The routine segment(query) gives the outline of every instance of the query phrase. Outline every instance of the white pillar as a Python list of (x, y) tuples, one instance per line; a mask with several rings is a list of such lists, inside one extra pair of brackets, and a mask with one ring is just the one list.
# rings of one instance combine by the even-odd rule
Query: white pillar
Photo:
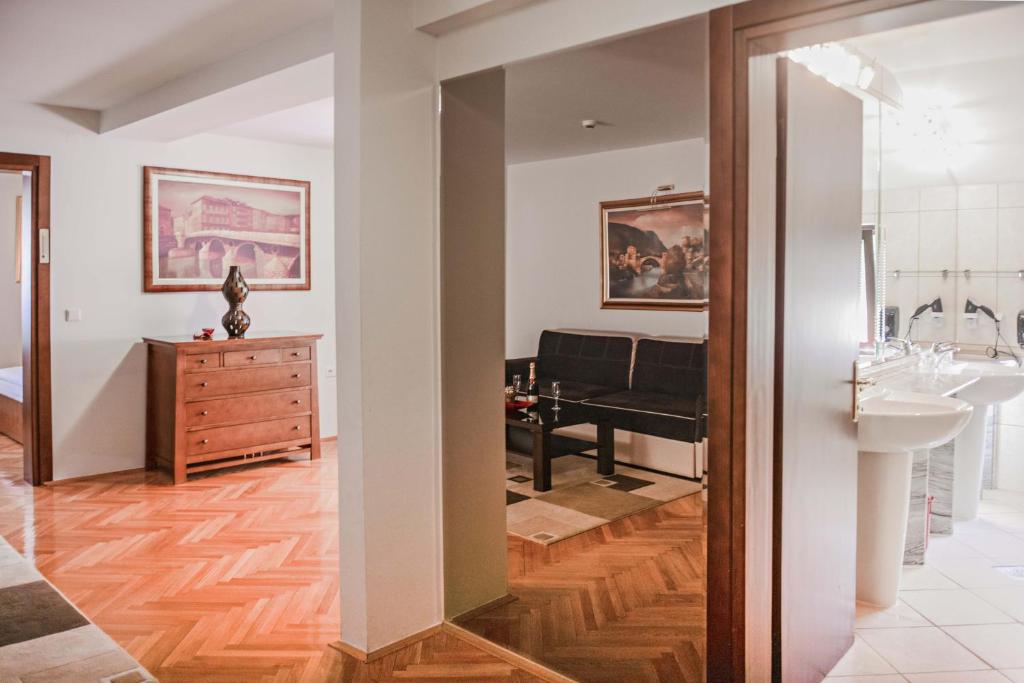
[(335, 0), (335, 154), (336, 290), (338, 363), (339, 493), (342, 624), (341, 641), (368, 653), (439, 623), (442, 617), (437, 308), (434, 135), (436, 106), (435, 39), (412, 28), (407, 3), (396, 0)]

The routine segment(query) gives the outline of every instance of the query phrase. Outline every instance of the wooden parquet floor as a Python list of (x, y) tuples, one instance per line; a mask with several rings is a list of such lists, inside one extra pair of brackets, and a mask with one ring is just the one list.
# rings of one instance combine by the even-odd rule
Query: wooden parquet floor
[(661, 683), (703, 680), (706, 642), (706, 513), (701, 496), (696, 494), (629, 517), (547, 547), (509, 536), (510, 593), (519, 599), (459, 624), (497, 644), (520, 652), (564, 674), (588, 683)]
[(351, 682), (377, 681), (428, 682), (456, 680), (496, 683), (532, 683), (537, 680), (501, 661), (443, 633), (365, 667), (327, 646), (341, 633), (338, 576), (337, 462), (335, 444), (324, 443), (322, 458), (245, 468), (175, 487), (162, 474), (138, 472), (109, 475), (33, 488), (21, 481), (22, 451), (19, 445), (0, 434), (0, 533), (22, 553), (34, 558), (41, 573), (164, 683)]
[[(327, 647), (340, 633), (341, 608), (338, 593), (337, 462), (334, 444), (325, 442), (323, 458), (247, 468), (173, 487), (162, 474), (130, 472), (33, 488), (21, 481), (21, 447), (0, 434), (0, 534), (31, 559), (62, 592), (164, 683), (334, 682), (357, 683), (472, 681), (479, 683), (533, 683), (540, 680), (444, 632), (366, 666)], [(480, 616), (463, 626), (585, 682), (699, 681), (703, 669), (705, 592), (705, 518), (700, 496), (690, 496), (548, 547), (509, 538), (511, 590), (520, 600)]]

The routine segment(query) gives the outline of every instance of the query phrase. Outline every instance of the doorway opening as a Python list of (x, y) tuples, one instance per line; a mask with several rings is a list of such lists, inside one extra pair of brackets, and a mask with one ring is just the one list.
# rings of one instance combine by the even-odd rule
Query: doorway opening
[[(1014, 42), (1001, 36), (1021, 27), (1017, 7), (996, 3), (810, 3), (799, 16), (785, 16), (768, 2), (753, 2), (712, 13), (712, 50), (731, 55), (713, 79), (713, 160), (715, 196), (732, 207), (718, 217), (728, 226), (735, 266), (728, 310), (712, 308), (712, 338), (747, 366), (733, 369), (731, 386), (712, 392), (712, 413), (733, 404), (732, 416), (713, 425), (712, 438), (725, 441), (743, 475), (742, 513), (749, 522), (771, 510), (773, 596), (769, 605), (754, 588), (768, 576), (762, 545), (745, 530), (745, 676), (765, 676), (770, 661), (774, 681), (819, 681), (825, 676), (910, 674), (927, 670), (957, 680), (957, 671), (1014, 667), (1021, 625), (1012, 614), (946, 574), (902, 568), (906, 550), (919, 554), (926, 539), (928, 497), (958, 489), (963, 457), (961, 429), (983, 401), (963, 378), (1020, 375), (1019, 368), (997, 369), (1003, 356), (1013, 362), (1012, 323), (1002, 328), (999, 258), (1014, 232), (1000, 229), (1000, 211), (1011, 225), (1016, 206), (999, 206), (1000, 189), (1011, 204), (1020, 179), (999, 176), (1000, 156), (1017, 144), (1013, 129), (1000, 131), (999, 145), (974, 136), (963, 115), (1000, 104), (1000, 98), (979, 95), (986, 87), (1002, 94), (998, 65), (1013, 58)], [(965, 581), (1010, 581), (994, 564), (1011, 562), (1020, 538), (1005, 526), (967, 525), (959, 546), (933, 536), (925, 560), (970, 566), (970, 573), (950, 570)], [(924, 405), (942, 414), (947, 431), (907, 434), (905, 422)], [(955, 331), (961, 325), (978, 338), (979, 360), (961, 357), (971, 345)], [(957, 158), (956, 138), (988, 160), (967, 164)], [(1013, 495), (997, 492), (988, 505), (1016, 515)], [(952, 447), (952, 477), (930, 467)], [(991, 288), (990, 301), (966, 302), (974, 288)], [(959, 266), (958, 258), (994, 260), (992, 267)], [(996, 471), (979, 456), (976, 480)], [(725, 339), (715, 337), (716, 321), (730, 326)], [(766, 389), (772, 400), (753, 402), (750, 397)], [(906, 289), (915, 291), (894, 305), (892, 295)], [(978, 482), (970, 497), (986, 503)]]
[(443, 83), (441, 105), (441, 230), (442, 374), (446, 616), (461, 628), (580, 681), (701, 680), (706, 666), (706, 442), (708, 257), (714, 237), (707, 228), (708, 70), (706, 14), (643, 32)]
[(0, 225), (4, 227), (0, 247), (0, 278), (0, 328), (3, 332), (0, 342), (0, 461), (4, 478), (34, 485), (44, 484), (53, 478), (50, 382), (50, 341), (49, 249), (50, 167), (49, 157), (18, 154), (0, 153)]

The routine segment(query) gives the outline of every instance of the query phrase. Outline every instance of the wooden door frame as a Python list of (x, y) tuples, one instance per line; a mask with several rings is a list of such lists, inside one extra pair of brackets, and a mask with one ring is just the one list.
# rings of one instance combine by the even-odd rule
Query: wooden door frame
[[(774, 481), (748, 481), (746, 475), (748, 390), (767, 389), (770, 397), (775, 387), (747, 385), (748, 291), (776, 291), (776, 277), (782, 278), (781, 263), (775, 272), (748, 273), (748, 60), (757, 47), (774, 51), (788, 47), (789, 39), (804, 44), (875, 32), (984, 9), (981, 2), (972, 11), (953, 2), (951, 8), (926, 0), (752, 0), (710, 11), (709, 30), (710, 94), (710, 186), (714, 198), (709, 212), (712, 238), (709, 337), (709, 429), (707, 669), (709, 681), (779, 680), (780, 671), (748, 671), (745, 651), (747, 638), (746, 577), (772, 575), (773, 613), (779, 609), (779, 567), (747, 566), (747, 548), (781, 547), (778, 526), (774, 524), (771, 538), (746, 533), (747, 499), (774, 500)], [(776, 627), (770, 635), (774, 650), (779, 650), (779, 634)], [(770, 636), (760, 632), (749, 634), (760, 643)], [(781, 455), (776, 446), (775, 465)], [(813, 34), (816, 39), (799, 41)]]
[(0, 171), (30, 171), (32, 180), (30, 249), (31, 260), (22, 276), (30, 278), (31, 296), (28, 330), (22, 329), (23, 353), (24, 479), (32, 485), (40, 485), (53, 480), (52, 443), (50, 329), (50, 263), (40, 263), (40, 230), (50, 230), (50, 157), (45, 156), (0, 152)]

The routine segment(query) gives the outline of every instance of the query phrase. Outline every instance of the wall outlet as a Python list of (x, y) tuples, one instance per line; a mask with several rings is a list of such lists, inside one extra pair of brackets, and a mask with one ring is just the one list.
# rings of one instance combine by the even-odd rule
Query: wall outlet
[(65, 309), (65, 318), (66, 322), (78, 322), (82, 320), (82, 310), (77, 308), (70, 309)]
[(333, 367), (328, 367), (325, 371), (325, 376), (328, 378), (332, 378), (336, 377), (336, 369)]

